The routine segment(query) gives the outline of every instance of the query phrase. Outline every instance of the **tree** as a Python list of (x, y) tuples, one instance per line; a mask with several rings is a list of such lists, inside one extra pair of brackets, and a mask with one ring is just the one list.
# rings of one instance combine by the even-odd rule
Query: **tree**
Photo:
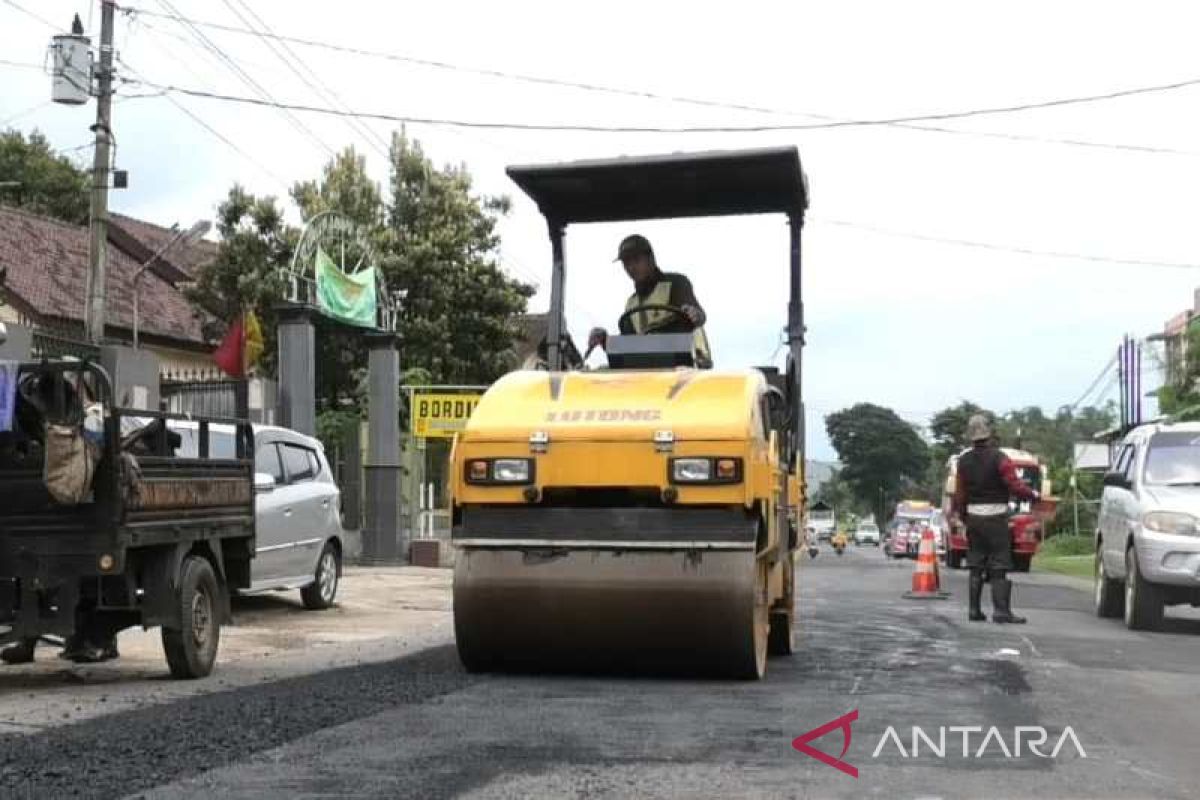
[(933, 416), (930, 423), (930, 432), (933, 440), (932, 457), (937, 466), (944, 465), (947, 459), (970, 445), (965, 433), (969, 419), (976, 414), (982, 414), (994, 423), (995, 415), (972, 401), (963, 400), (958, 405), (944, 409)]
[(921, 486), (929, 461), (929, 450), (912, 425), (906, 422), (890, 409), (868, 403), (860, 403), (826, 417), (826, 430), (842, 464), (841, 477), (849, 483), (856, 497), (863, 505), (874, 508), (880, 520), (886, 519), (887, 506), (901, 499), (901, 495)]
[(1163, 413), (1189, 420), (1200, 418), (1200, 325), (1191, 325), (1184, 335), (1184, 346), (1181, 352), (1167, 368), (1168, 380), (1158, 393), (1159, 408)]
[(87, 224), (89, 218), (90, 196), (90, 172), (77, 166), (69, 158), (55, 153), (44, 136), (35, 130), (26, 137), (17, 130), (0, 131), (0, 202), (79, 225)]
[(524, 311), (534, 288), (510, 279), (501, 270), (495, 255), (500, 241), (495, 229), (497, 218), (510, 210), (508, 197), (473, 197), (469, 173), (462, 167), (435, 169), (418, 144), (401, 132), (393, 136), (391, 151), (391, 175), (387, 213), (389, 227), (395, 234), (396, 251), (384, 264), (389, 286), (407, 293), (401, 306), (400, 325), (405, 344), (404, 364), (425, 368), (437, 383), (487, 384), (513, 367), (513, 347), (520, 334), (515, 317)]
[(865, 505), (856, 497), (852, 486), (843, 478), (841, 470), (834, 469), (827, 480), (822, 483), (816, 494), (815, 500), (826, 504), (836, 511), (840, 517), (850, 513), (857, 514), (863, 507), (870, 507), (869, 504)]
[(211, 340), (219, 338), (231, 322), (244, 310), (253, 310), (262, 322), (265, 344), (262, 366), (265, 372), (273, 372), (275, 353), (275, 307), (283, 297), (283, 280), (279, 271), (289, 262), (297, 233), (284, 224), (282, 214), (273, 197), (255, 197), (236, 184), (217, 209), (217, 228), (221, 239), (216, 258), (197, 272), (195, 283), (185, 291), (189, 300), (212, 314), (215, 320), (206, 327), (205, 333)]

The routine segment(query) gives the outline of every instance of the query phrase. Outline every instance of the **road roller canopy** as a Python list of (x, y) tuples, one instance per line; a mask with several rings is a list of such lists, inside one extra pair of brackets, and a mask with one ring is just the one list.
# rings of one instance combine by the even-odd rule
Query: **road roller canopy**
[(808, 205), (807, 187), (798, 152), (794, 147), (645, 156), (509, 167), (506, 173), (535, 201), (546, 219), (558, 224), (771, 213), (801, 216)]

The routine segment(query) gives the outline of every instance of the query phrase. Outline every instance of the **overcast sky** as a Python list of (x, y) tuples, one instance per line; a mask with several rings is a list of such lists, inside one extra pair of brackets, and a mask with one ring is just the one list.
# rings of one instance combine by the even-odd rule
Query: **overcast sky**
[[(805, 301), (810, 338), (804, 366), (811, 456), (831, 458), (822, 416), (860, 400), (887, 405), (918, 425), (939, 409), (967, 397), (1000, 411), (1035, 404), (1051, 409), (1075, 401), (1112, 357), (1123, 333), (1146, 335), (1190, 303), (1200, 270), (1111, 264), (943, 244), (910, 235), (1124, 259), (1200, 264), (1200, 86), (1103, 102), (935, 123), (962, 134), (882, 127), (768, 133), (647, 135), (456, 130), (426, 125), (409, 126), (437, 162), (466, 162), (481, 192), (513, 194), (514, 212), (502, 225), (504, 264), (517, 277), (541, 284), (531, 310), (546, 308), (550, 249), (537, 211), (503, 175), (506, 164), (647, 153), (796, 144), (810, 179), (812, 202), (805, 240)], [(1000, 106), (1200, 78), (1196, 41), (1200, 10), (1189, 2), (814, 2), (710, 4), (474, 2), (386, 3), (344, 0), (334, 4), (252, 0), (252, 7), (274, 32), (460, 65), (778, 109), (772, 115), (565, 89), (291, 45), (347, 107), (388, 114), (515, 122), (672, 126), (810, 122), (804, 113), (861, 119)], [(630, 286), (613, 257), (620, 237), (635, 230), (651, 237), (663, 267), (688, 273), (707, 312), (718, 365), (783, 363), (777, 346), (786, 315), (787, 227), (781, 218), (581, 226), (568, 231), (568, 316), (577, 340), (595, 323), (613, 328)], [(315, 177), (329, 154), (278, 111), (182, 97), (177, 100), (247, 154), (237, 153), (163, 97), (119, 100), (114, 111), (118, 166), (130, 171), (130, 188), (113, 193), (112, 208), (163, 224), (209, 218), (232, 182), (283, 198), (290, 181)], [(159, 18), (119, 16), (116, 41), (121, 58), (149, 80), (238, 95), (254, 93), (178, 25)], [(0, 64), (0, 125), (43, 130), (60, 149), (86, 144), (95, 107), (48, 106), (50, 81), (37, 70)], [(201, 27), (209, 39), (280, 101), (328, 106), (258, 39)], [(3, 1), (0, 6), (3, 59), (41, 64), (52, 30)], [(297, 114), (316, 137), (335, 149), (351, 143), (366, 153), (372, 174), (386, 182), (386, 162), (365, 137), (340, 119)], [(63, 0), (13, 0), (66, 29), (76, 11), (98, 39), (99, 5)], [(226, 1), (171, 0), (184, 16), (243, 27)], [(976, 135), (982, 133), (1155, 147), (1186, 152), (1159, 153)], [(369, 121), (365, 125), (385, 140), (393, 126)], [(162, 12), (160, 0), (130, 0), (131, 5)]]

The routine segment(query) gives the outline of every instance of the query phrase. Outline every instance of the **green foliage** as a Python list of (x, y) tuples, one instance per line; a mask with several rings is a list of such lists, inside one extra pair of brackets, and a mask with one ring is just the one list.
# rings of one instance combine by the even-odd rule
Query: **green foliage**
[(289, 262), (297, 233), (284, 224), (282, 214), (273, 197), (255, 197), (236, 184), (217, 209), (217, 229), (222, 239), (216, 258), (197, 273), (195, 283), (185, 291), (189, 300), (212, 314), (216, 320), (206, 327), (205, 335), (214, 340), (223, 335), (231, 322), (244, 310), (254, 310), (262, 324), (265, 347), (259, 369), (266, 374), (273, 374), (275, 357), (275, 307), (283, 296), (283, 281), (279, 270)]
[(404, 365), (425, 367), (437, 383), (488, 384), (513, 367), (512, 348), (520, 333), (514, 316), (523, 312), (534, 288), (509, 279), (501, 270), (495, 255), (500, 241), (495, 229), (498, 216), (510, 210), (508, 198), (471, 196), (471, 178), (464, 168), (435, 169), (416, 142), (401, 133), (394, 135), (391, 150), (392, 167), (387, 214), (389, 226), (396, 236), (396, 253), (385, 264), (389, 286), (406, 292), (400, 324), (405, 343)]
[(0, 185), (0, 202), (79, 225), (87, 224), (89, 218), (90, 196), (90, 171), (75, 165), (70, 159), (54, 152), (45, 137), (36, 130), (25, 136), (17, 130), (0, 131), (0, 181), (15, 185)]
[[(415, 142), (398, 133), (393, 139), (387, 196), (367, 173), (365, 159), (350, 148), (338, 153), (324, 168), (319, 179), (297, 182), (290, 193), (306, 222), (324, 211), (337, 211), (359, 223), (367, 233), (377, 263), (391, 291), (401, 293), (399, 330), (404, 342), (401, 358), (406, 383), (490, 383), (513, 366), (512, 351), (520, 333), (514, 317), (524, 311), (533, 288), (509, 279), (498, 266), (496, 220), (510, 208), (506, 198), (472, 196), (470, 175), (461, 167), (435, 168)], [(284, 225), (273, 198), (254, 198), (235, 186), (220, 210), (222, 243), (217, 261), (202, 272), (191, 296), (226, 324), (242, 306), (257, 308), (263, 320), (269, 355), (274, 356), (274, 307), (284, 296), (279, 270), (289, 262), (300, 233)], [(317, 385), (320, 405), (334, 410), (361, 403), (367, 355), (358, 331), (322, 320), (317, 335)]]
[(982, 413), (995, 424), (995, 414), (968, 400), (963, 400), (958, 405), (944, 409), (933, 416), (930, 423), (930, 430), (933, 441), (931, 453), (935, 468), (942, 469), (950, 457), (971, 445), (966, 436), (966, 427), (971, 416)]
[(357, 408), (340, 408), (338, 409), (326, 409), (318, 413), (316, 417), (316, 429), (317, 437), (323, 444), (328, 453), (333, 453), (342, 443), (352, 431), (357, 429), (362, 420), (362, 413)]
[(929, 463), (929, 450), (912, 425), (906, 422), (890, 409), (867, 403), (860, 403), (826, 417), (826, 430), (842, 464), (841, 477), (849, 483), (855, 497), (865, 507), (873, 508), (879, 520), (887, 519), (887, 508), (922, 487)]
[(842, 471), (835, 469), (818, 490), (814, 499), (815, 502), (823, 502), (835, 511), (840, 519), (849, 514), (860, 513), (863, 508), (869, 508), (869, 504), (865, 505), (856, 497), (852, 486), (843, 478)]
[(1170, 380), (1163, 386), (1158, 395), (1159, 408), (1165, 414), (1189, 421), (1200, 419), (1200, 325), (1190, 325), (1185, 336), (1185, 346), (1182, 362), (1168, 372)]

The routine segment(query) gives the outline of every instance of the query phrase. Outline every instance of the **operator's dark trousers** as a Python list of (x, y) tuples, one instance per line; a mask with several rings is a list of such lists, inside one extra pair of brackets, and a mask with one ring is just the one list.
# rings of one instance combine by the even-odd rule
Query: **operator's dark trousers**
[(1011, 543), (1007, 515), (1003, 514), (982, 516), (968, 514), (966, 520), (968, 547), (966, 562), (969, 569), (992, 572), (1013, 570), (1013, 565)]

